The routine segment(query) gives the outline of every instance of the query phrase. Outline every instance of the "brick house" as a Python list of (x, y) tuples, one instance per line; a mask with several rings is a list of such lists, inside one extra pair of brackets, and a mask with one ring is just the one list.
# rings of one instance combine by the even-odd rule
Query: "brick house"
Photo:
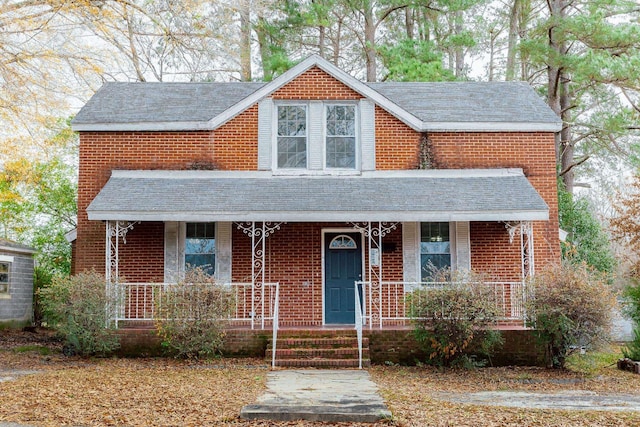
[(121, 304), (113, 313), (115, 321), (149, 320), (153, 315), (152, 292), (179, 277), (187, 265), (205, 265), (220, 281), (231, 284), (239, 296), (235, 321), (259, 329), (271, 323), (278, 288), (279, 326), (306, 327), (355, 324), (355, 284), (361, 295), (365, 327), (383, 328), (406, 320), (403, 293), (431, 280), (429, 265), (486, 273), (504, 309), (504, 325), (522, 326), (522, 288), (525, 278), (548, 263), (560, 261), (554, 138), (562, 123), (525, 82), (491, 83), (362, 83), (321, 58), (313, 55), (270, 83), (106, 83), (75, 117), (72, 128), (80, 133), (78, 220), (74, 270), (105, 269), (111, 286), (120, 289)]

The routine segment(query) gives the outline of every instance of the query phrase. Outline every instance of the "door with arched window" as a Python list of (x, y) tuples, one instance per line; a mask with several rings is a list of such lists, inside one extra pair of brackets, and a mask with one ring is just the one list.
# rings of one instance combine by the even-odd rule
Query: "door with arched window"
[(325, 275), (325, 324), (355, 324), (355, 305), (354, 286), (355, 282), (361, 280), (362, 274), (362, 258), (361, 235), (357, 233), (325, 233)]

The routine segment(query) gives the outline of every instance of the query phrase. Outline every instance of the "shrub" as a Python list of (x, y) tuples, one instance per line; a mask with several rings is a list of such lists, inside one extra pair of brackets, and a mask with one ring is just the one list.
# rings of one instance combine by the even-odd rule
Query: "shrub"
[(34, 269), (34, 277), (33, 300), (33, 322), (35, 326), (41, 326), (44, 319), (42, 297), (40, 290), (49, 286), (53, 279), (53, 275), (48, 268), (37, 266)]
[(526, 306), (530, 318), (527, 325), (534, 327), (539, 344), (544, 345), (547, 366), (557, 368), (564, 368), (567, 356), (581, 348), (595, 348), (608, 341), (611, 327), (611, 316), (616, 304), (616, 298), (604, 275), (582, 264), (566, 263), (550, 266), (535, 276), (528, 287), (529, 293)]
[(634, 322), (634, 338), (622, 348), (623, 356), (636, 361), (640, 360), (640, 284), (635, 284), (627, 287), (624, 292), (625, 301), (624, 308), (625, 313)]
[(184, 358), (201, 358), (210, 357), (220, 353), (224, 340), (224, 327), (233, 307), (232, 293), (228, 287), (218, 283), (201, 269), (197, 268), (187, 272), (184, 279), (180, 281), (159, 296), (156, 325), (158, 333), (162, 340), (162, 345), (174, 356)]
[(105, 288), (105, 277), (94, 272), (85, 272), (75, 276), (63, 277), (54, 277), (49, 286), (41, 288), (38, 292), (44, 320), (61, 334), (65, 340), (64, 351), (67, 355), (78, 354), (83, 356), (96, 355), (106, 355), (119, 347), (119, 340), (112, 327), (107, 325), (107, 298)]
[(633, 321), (636, 327), (640, 326), (640, 284), (634, 284), (626, 287), (623, 294), (625, 302), (623, 309), (625, 314)]
[(633, 339), (629, 342), (622, 348), (622, 352), (625, 358), (631, 359), (635, 361), (640, 361), (640, 328), (636, 325), (633, 331), (634, 335)]
[(490, 356), (498, 345), (502, 345), (502, 337), (499, 331), (487, 329), (487, 327), (495, 323), (501, 313), (496, 303), (493, 287), (484, 283), (478, 275), (470, 274), (463, 278), (448, 271), (439, 272), (435, 281), (451, 283), (440, 286), (416, 290), (409, 295), (412, 302), (416, 339), (429, 354), (427, 363), (438, 366), (476, 366), (482, 363), (474, 359), (478, 356)]

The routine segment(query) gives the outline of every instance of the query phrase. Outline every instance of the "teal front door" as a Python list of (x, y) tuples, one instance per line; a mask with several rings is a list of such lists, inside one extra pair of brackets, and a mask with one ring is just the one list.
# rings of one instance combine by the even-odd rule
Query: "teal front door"
[(325, 324), (355, 324), (355, 306), (354, 283), (362, 278), (362, 258), (361, 235), (357, 233), (325, 233)]

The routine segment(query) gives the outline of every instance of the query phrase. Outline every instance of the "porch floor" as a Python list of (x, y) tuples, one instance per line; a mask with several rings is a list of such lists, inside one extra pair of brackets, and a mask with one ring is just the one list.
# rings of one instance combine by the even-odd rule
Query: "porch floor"
[[(332, 331), (355, 331), (355, 325), (329, 324), (331, 325), (285, 325), (278, 328), (279, 333), (306, 331), (331, 332)], [(117, 329), (156, 329), (153, 321), (120, 321)], [(370, 330), (410, 331), (414, 329), (413, 325), (409, 324), (399, 325), (397, 324), (393, 325), (384, 325), (380, 329), (377, 325), (370, 328), (367, 324), (363, 326), (363, 332)], [(257, 331), (262, 330), (268, 333), (272, 331), (271, 325), (265, 326), (264, 330), (258, 326), (253, 328), (249, 325), (229, 325), (225, 330), (235, 331), (252, 330)], [(532, 329), (520, 324), (497, 324), (491, 328), (495, 330), (527, 330)]]

